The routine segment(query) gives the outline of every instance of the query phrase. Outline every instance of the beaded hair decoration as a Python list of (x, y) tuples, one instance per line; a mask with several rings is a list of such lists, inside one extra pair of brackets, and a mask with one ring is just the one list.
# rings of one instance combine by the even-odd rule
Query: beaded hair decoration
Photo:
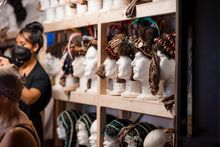
[(155, 38), (158, 37), (158, 32), (157, 28), (153, 27), (151, 27), (145, 30), (143, 35), (140, 36), (133, 39), (133, 45), (136, 50), (141, 51), (144, 55), (150, 59), (151, 59), (154, 53), (153, 47), (154, 41)]
[(143, 146), (144, 140), (148, 133), (153, 130), (157, 128), (153, 125), (146, 122), (140, 122), (142, 123), (132, 124), (126, 127), (122, 128), (118, 136), (119, 138), (120, 143), (121, 145), (125, 144), (125, 137), (127, 134), (129, 138), (133, 140), (134, 140), (135, 144), (136, 142), (137, 147), (139, 147)]
[(108, 43), (107, 47), (105, 48), (106, 52), (110, 59), (113, 59), (118, 60), (119, 56), (119, 53), (118, 48), (119, 48), (121, 43), (122, 43), (125, 38), (125, 35), (123, 34), (116, 34)]
[(175, 58), (175, 33), (170, 34), (164, 33), (164, 34), (159, 37), (160, 38), (155, 38), (154, 40), (155, 44), (154, 48), (155, 50), (159, 50), (169, 58)]

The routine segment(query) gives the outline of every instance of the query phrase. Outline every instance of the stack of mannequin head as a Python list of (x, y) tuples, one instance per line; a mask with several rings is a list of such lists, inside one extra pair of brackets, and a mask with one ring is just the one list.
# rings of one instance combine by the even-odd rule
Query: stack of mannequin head
[(66, 110), (62, 112), (61, 112), (57, 118), (57, 123), (58, 127), (57, 128), (57, 132), (58, 138), (63, 140), (64, 142), (64, 147), (76, 147), (77, 145), (76, 127), (76, 123), (79, 118), (81, 114), (79, 111), (73, 110)]
[[(102, 65), (100, 66), (98, 72), (97, 70), (97, 74), (102, 78), (103, 78), (107, 77), (110, 80), (112, 80), (112, 87), (110, 87), (111, 91), (107, 94), (112, 95), (120, 95), (125, 89), (125, 80), (121, 79), (118, 78), (118, 66), (116, 63), (119, 58), (119, 54), (117, 53), (118, 49), (121, 46), (122, 40), (126, 39), (124, 34), (117, 34), (109, 41), (107, 47), (106, 46), (105, 51), (107, 55), (107, 56)], [(99, 70), (102, 68), (103, 68), (103, 70)]]
[(119, 136), (120, 144), (121, 146), (134, 147), (143, 147), (144, 140), (147, 135), (153, 130), (157, 128), (153, 125), (146, 122), (139, 122), (141, 123), (132, 124), (125, 127), (120, 131)]
[(134, 58), (134, 51), (132, 47), (127, 38), (123, 35), (118, 35), (113, 38), (114, 40), (110, 43), (112, 47), (113, 45), (114, 47), (113, 52), (118, 55), (119, 55), (119, 58), (116, 63), (118, 67), (118, 76), (120, 79), (124, 79), (126, 82), (126, 87), (124, 92), (122, 93), (121, 94), (122, 97), (136, 97), (140, 92), (140, 84), (138, 81), (134, 81), (133, 78), (133, 74), (132, 70), (131, 63)]
[(81, 145), (89, 147), (90, 145), (89, 140), (90, 132), (90, 128), (93, 122), (94, 122), (96, 118), (96, 114), (94, 113), (86, 113), (82, 115), (81, 115), (79, 119), (77, 120), (76, 124), (77, 138), (79, 145)]
[[(93, 121), (93, 122), (90, 128), (90, 133), (89, 142), (91, 147), (96, 147), (97, 137), (97, 120)], [(114, 120), (115, 119), (117, 119), (115, 117), (111, 115), (107, 115), (106, 118), (106, 122), (107, 124)]]
[(103, 146), (106, 147), (119, 147), (119, 142), (118, 135), (122, 128), (127, 126), (131, 124), (132, 124), (132, 122), (126, 119), (116, 119), (112, 121), (108, 124), (106, 126), (104, 133), (104, 139)]

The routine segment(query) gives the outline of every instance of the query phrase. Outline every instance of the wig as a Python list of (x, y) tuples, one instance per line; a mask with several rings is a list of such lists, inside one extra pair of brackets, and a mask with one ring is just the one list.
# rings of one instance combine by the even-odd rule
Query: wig
[(79, 118), (81, 114), (79, 111), (73, 110), (66, 110), (60, 113), (60, 114), (57, 118), (57, 124), (61, 123), (64, 127), (65, 128), (67, 137), (65, 141), (64, 142), (64, 147), (76, 147), (77, 145), (77, 139), (75, 126), (76, 122)]
[(129, 124), (133, 124), (132, 123), (130, 120), (124, 119), (118, 119), (111, 121), (108, 125), (107, 123), (104, 133), (104, 135), (108, 137), (115, 138), (115, 139), (117, 138), (119, 133), (122, 128), (129, 125)]
[(90, 128), (92, 124), (92, 123), (96, 118), (96, 113), (86, 113), (84, 114), (77, 120), (76, 125), (76, 129), (78, 133), (79, 129), (78, 131), (78, 125), (79, 123), (83, 123), (85, 126), (88, 133), (88, 136), (90, 136)]
[(151, 28), (146, 29), (143, 35), (142, 36), (136, 37), (132, 40), (135, 40), (133, 41), (133, 45), (136, 50), (137, 51), (141, 51), (143, 55), (144, 55), (150, 59), (151, 59), (154, 52), (153, 49), (154, 40), (157, 36), (158, 38), (158, 32), (157, 28), (153, 27), (149, 27)]
[(119, 134), (119, 137), (120, 143), (123, 147), (125, 143), (125, 137), (126, 135), (132, 140), (136, 143), (137, 147), (143, 147), (144, 140), (148, 133), (153, 130), (157, 128), (153, 125), (146, 122), (140, 122), (142, 123), (132, 124), (126, 127), (122, 128)]
[(165, 33), (159, 37), (154, 39), (155, 44), (154, 48), (156, 51), (158, 50), (162, 51), (160, 52), (164, 54), (170, 59), (173, 58), (174, 60), (175, 56), (175, 33), (169, 34)]

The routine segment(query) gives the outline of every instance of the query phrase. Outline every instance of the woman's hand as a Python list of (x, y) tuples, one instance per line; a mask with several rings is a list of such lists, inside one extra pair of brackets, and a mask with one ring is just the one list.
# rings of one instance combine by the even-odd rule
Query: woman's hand
[(0, 66), (9, 65), (10, 64), (9, 59), (2, 57), (0, 57)]

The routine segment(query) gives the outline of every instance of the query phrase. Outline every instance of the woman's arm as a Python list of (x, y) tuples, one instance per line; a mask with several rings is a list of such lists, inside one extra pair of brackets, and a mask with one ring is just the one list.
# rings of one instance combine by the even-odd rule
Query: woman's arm
[(40, 98), (41, 94), (41, 93), (38, 89), (34, 88), (27, 89), (29, 88), (24, 87), (24, 90), (23, 88), (21, 99), (25, 104), (30, 105), (34, 103)]

